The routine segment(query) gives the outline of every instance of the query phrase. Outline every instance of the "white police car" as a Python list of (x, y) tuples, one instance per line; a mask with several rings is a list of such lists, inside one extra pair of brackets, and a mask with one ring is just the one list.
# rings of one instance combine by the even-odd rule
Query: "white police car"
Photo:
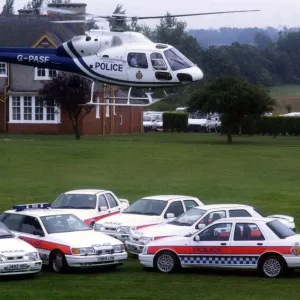
[(30, 274), (34, 274), (40, 272), (42, 267), (42, 262), (36, 249), (29, 244), (17, 238), (4, 224), (0, 222), (0, 275), (11, 275)]
[(108, 266), (115, 267), (122, 264), (128, 258), (123, 244), (117, 239), (95, 231), (76, 216), (65, 211), (47, 209), (52, 205), (48, 202), (43, 204), (15, 205), (12, 210), (8, 210), (1, 214), (0, 219), (5, 225), (21, 239), (30, 244), (37, 249), (44, 264), (50, 265), (53, 271), (57, 272), (61, 272), (70, 267), (91, 267)]

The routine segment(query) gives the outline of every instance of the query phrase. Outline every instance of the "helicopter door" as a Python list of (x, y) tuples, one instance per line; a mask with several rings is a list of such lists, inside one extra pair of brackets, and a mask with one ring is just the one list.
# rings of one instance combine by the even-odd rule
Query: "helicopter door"
[(150, 57), (153, 70), (154, 73), (155, 71), (155, 78), (159, 81), (167, 81), (172, 80), (172, 76), (168, 66), (165, 61), (161, 53), (157, 52), (153, 52), (155, 53), (151, 53)]
[(128, 80), (128, 81), (141, 82), (156, 82), (155, 77), (149, 65), (149, 60), (146, 53), (137, 51), (132, 51), (134, 52), (127, 52), (127, 65), (126, 72)]

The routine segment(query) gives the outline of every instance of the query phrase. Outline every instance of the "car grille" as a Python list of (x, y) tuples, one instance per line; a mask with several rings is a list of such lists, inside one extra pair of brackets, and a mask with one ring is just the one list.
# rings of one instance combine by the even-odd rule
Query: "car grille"
[(105, 250), (100, 250), (96, 251), (97, 256), (98, 255), (107, 254), (113, 254), (114, 253), (114, 249), (107, 249)]
[(115, 231), (118, 229), (116, 228), (108, 227), (104, 227), (105, 231)]
[(23, 260), (25, 258), (22, 256), (9, 256), (11, 257), (7, 257), (7, 261), (8, 261)]

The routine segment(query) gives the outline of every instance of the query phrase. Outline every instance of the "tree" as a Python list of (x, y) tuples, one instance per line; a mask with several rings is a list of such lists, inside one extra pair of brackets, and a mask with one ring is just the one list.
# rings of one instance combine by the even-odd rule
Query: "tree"
[(32, 0), (28, 2), (24, 7), (24, 9), (32, 9), (34, 13), (34, 14), (39, 15), (41, 14), (41, 10), (39, 9), (41, 9), (43, 5), (45, 0)]
[(241, 126), (243, 119), (247, 117), (257, 118), (267, 112), (271, 112), (275, 104), (275, 100), (271, 98), (268, 92), (261, 86), (251, 84), (246, 81), (242, 80), (237, 77), (225, 76), (222, 77), (218, 77), (210, 81), (201, 88), (195, 91), (190, 98), (189, 103), (189, 110), (200, 110), (207, 113), (212, 112), (220, 113), (222, 125), (226, 130), (227, 134), (228, 143), (232, 143), (232, 133), (236, 128)]
[(14, 0), (6, 0), (4, 5), (3, 8), (1, 15), (4, 16), (10, 16), (14, 15)]
[(43, 99), (44, 105), (53, 105), (58, 107), (63, 112), (68, 116), (72, 123), (75, 134), (76, 139), (80, 139), (80, 122), (91, 110), (91, 106), (83, 106), (82, 104), (87, 103), (90, 99), (91, 84), (90, 80), (84, 78), (74, 74), (70, 73), (60, 73), (55, 77), (54, 77), (49, 81), (45, 83), (39, 92), (40, 95)]

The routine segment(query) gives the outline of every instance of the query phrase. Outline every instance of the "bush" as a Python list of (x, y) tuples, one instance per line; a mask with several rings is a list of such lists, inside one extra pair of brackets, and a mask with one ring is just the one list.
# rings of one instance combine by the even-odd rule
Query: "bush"
[(188, 113), (168, 112), (164, 112), (163, 115), (163, 127), (164, 131), (175, 131), (179, 132), (183, 131), (187, 131), (188, 125)]
[[(242, 129), (241, 127), (242, 134), (247, 134), (251, 135), (255, 134), (260, 135), (274, 135), (272, 136), (281, 135), (300, 135), (300, 117), (295, 117), (273, 116), (265, 116), (260, 118), (256, 119), (249, 117), (244, 119), (242, 125)], [(237, 127), (234, 133), (238, 134), (238, 129)]]

